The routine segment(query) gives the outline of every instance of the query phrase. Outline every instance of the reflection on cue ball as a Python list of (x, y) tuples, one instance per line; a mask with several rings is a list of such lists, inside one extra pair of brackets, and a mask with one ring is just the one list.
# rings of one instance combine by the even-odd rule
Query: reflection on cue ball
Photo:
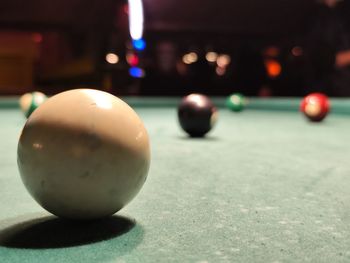
[(50, 98), (35, 111), (28, 119), (21, 134), (18, 146), (18, 165), (22, 180), (29, 192), (40, 205), (50, 212), (60, 217), (74, 219), (96, 219), (111, 215), (118, 211), (134, 198), (141, 188), (146, 179), (150, 163), (150, 148), (147, 132), (142, 122), (135, 112), (123, 101), (112, 95), (102, 91), (86, 89), (79, 89), (63, 92)]

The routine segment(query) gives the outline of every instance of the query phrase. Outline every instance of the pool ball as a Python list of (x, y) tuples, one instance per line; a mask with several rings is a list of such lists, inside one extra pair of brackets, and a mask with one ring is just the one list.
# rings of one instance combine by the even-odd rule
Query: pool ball
[(22, 111), (26, 118), (28, 118), (36, 108), (38, 108), (47, 98), (47, 97), (44, 93), (36, 91), (35, 92), (27, 93), (21, 96), (19, 101), (20, 107)]
[(77, 89), (60, 93), (50, 98), (30, 115), (20, 135), (17, 152), (17, 163), (23, 183), (31, 195), (43, 208), (55, 215), (64, 218), (85, 220), (102, 218), (113, 214), (130, 202), (140, 190), (146, 179), (150, 163), (150, 148), (148, 134), (141, 120), (132, 108), (124, 102), (111, 94), (97, 90), (85, 89)]
[(243, 110), (246, 104), (246, 99), (242, 94), (238, 93), (233, 93), (235, 94), (231, 94), (226, 100), (226, 104), (225, 102), (227, 108), (235, 112), (239, 112)]
[(300, 108), (301, 112), (310, 120), (315, 122), (319, 122), (323, 120), (327, 115), (329, 111), (330, 107), (330, 105), (329, 100), (327, 96), (321, 93), (313, 93), (308, 95), (301, 101)]
[(188, 133), (192, 137), (202, 137), (212, 129), (215, 124), (217, 120), (217, 110), (213, 103), (207, 96), (200, 94), (190, 94), (182, 99), (178, 107), (178, 118), (180, 125), (184, 131)]

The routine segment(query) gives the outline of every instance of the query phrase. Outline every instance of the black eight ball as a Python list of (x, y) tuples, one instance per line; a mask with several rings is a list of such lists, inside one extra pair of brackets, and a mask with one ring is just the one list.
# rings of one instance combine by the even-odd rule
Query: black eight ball
[(217, 119), (217, 109), (208, 97), (204, 95), (200, 94), (191, 94), (183, 98), (178, 108), (178, 117), (180, 125), (184, 131), (188, 133), (191, 137), (203, 137), (206, 133), (210, 131), (215, 124)]

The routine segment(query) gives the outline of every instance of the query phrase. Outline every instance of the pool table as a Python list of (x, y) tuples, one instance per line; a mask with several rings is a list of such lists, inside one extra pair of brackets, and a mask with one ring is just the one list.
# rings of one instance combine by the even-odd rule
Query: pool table
[(196, 263), (225, 262), (350, 262), (350, 99), (332, 99), (333, 110), (322, 123), (310, 123), (298, 112), (299, 98), (252, 99), (244, 112), (236, 113), (224, 109), (224, 98), (212, 98), (219, 109), (218, 125), (204, 138), (189, 138), (179, 127), (176, 115), (177, 98), (125, 98), (143, 120), (151, 138), (152, 158), (151, 167), (146, 183), (136, 198), (116, 215), (99, 221), (85, 222), (68, 221), (56, 218), (45, 211), (32, 199), (22, 184), (16, 164), (17, 142), (25, 120), (17, 105), (17, 98), (1, 98), (0, 103), (0, 116), (1, 122), (0, 139), (0, 263), (29, 262), (33, 263), (68, 262), (86, 263), (91, 262), (192, 262)]

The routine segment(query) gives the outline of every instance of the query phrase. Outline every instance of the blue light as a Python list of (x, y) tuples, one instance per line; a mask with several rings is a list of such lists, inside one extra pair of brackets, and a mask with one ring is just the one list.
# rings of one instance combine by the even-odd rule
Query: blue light
[(132, 77), (136, 78), (140, 78), (144, 77), (145, 74), (143, 69), (136, 67), (132, 67), (129, 69), (129, 73)]
[(132, 41), (133, 45), (133, 47), (137, 50), (141, 51), (145, 49), (146, 45), (146, 43), (141, 37), (140, 39), (134, 40)]

